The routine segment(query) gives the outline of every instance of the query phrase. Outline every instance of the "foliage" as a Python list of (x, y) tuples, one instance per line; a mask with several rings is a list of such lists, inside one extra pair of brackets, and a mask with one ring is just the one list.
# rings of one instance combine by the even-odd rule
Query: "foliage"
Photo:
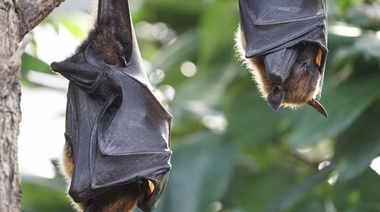
[[(380, 211), (380, 197), (377, 193), (380, 185), (379, 175), (370, 167), (371, 161), (380, 154), (380, 125), (378, 120), (380, 103), (379, 62), (380, 57), (379, 18), (375, 14), (380, 12), (380, 5), (374, 1), (345, 0), (328, 0), (329, 27), (342, 26), (356, 27), (360, 34), (353, 36), (342, 35), (343, 31), (330, 30), (328, 42), (329, 52), (321, 102), (330, 114), (326, 119), (308, 106), (296, 111), (281, 109), (274, 114), (260, 97), (248, 71), (242, 66), (235, 55), (233, 37), (239, 21), (237, 1), (218, 0), (146, 0), (134, 11), (133, 16), (143, 57), (150, 62), (148, 72), (159, 90), (165, 95), (168, 87), (175, 88), (174, 100), (167, 102), (174, 117), (172, 137), (173, 167), (167, 188), (155, 212), (180, 211), (184, 212), (215, 211)], [(196, 65), (196, 74), (187, 78), (181, 71), (181, 67), (188, 60)], [(160, 27), (166, 36), (156, 36), (153, 29)], [(150, 26), (147, 34), (138, 33), (145, 26)], [(164, 76), (155, 80), (158, 70), (163, 70)]]

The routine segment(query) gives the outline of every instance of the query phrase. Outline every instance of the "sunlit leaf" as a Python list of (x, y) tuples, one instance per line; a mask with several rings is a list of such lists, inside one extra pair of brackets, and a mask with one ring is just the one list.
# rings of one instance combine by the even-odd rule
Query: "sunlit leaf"
[[(196, 30), (192, 30), (178, 36), (178, 37), (174, 43), (168, 46), (163, 47), (152, 57), (150, 61), (153, 69), (161, 69), (167, 71), (175, 64), (183, 62), (187, 59), (192, 57), (199, 46), (199, 37)], [(175, 70), (180, 74), (179, 70)]]
[[(59, 24), (63, 26), (76, 38), (84, 38), (86, 35), (88, 31), (93, 25), (91, 18), (88, 17), (91, 15), (82, 11), (68, 11), (70, 12), (63, 13), (59, 13), (56, 15), (45, 20), (44, 23), (49, 23), (53, 25), (57, 30), (58, 32), (59, 28)], [(77, 20), (82, 20), (80, 21)]]
[(23, 68), (21, 68), (24, 73), (24, 71), (26, 72), (30, 70), (37, 71), (45, 73), (52, 73), (52, 72), (49, 65), (43, 61), (26, 53), (24, 53), (22, 57), (22, 62), (23, 60), (22, 67)]
[(362, 4), (364, 3), (357, 5), (356, 6), (349, 9), (348, 10), (346, 14), (346, 20), (351, 24), (353, 24), (365, 29), (378, 30), (380, 29), (380, 18), (378, 15), (380, 11), (380, 5), (377, 3), (372, 5), (368, 4)]
[(51, 74), (52, 72), (49, 65), (43, 61), (26, 53), (24, 53), (22, 57), (21, 74), (22, 72), (22, 80), (25, 85), (31, 85), (31, 83), (28, 79), (28, 75), (27, 77), (28, 72), (32, 70), (44, 73)]

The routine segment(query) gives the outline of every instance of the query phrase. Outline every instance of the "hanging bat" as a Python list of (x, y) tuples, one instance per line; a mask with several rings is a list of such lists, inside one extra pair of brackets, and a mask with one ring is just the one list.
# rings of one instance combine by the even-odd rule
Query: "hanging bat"
[(150, 211), (154, 209), (166, 185), (171, 167), (170, 132), (172, 116), (167, 112), (157, 99), (142, 67), (142, 61), (132, 24), (127, 0), (99, 0), (97, 19), (94, 29), (89, 33), (88, 37), (78, 48), (75, 54), (62, 62), (53, 62), (51, 66), (52, 70), (59, 73), (70, 80), (67, 95), (66, 129), (65, 136), (66, 140), (62, 164), (69, 186), (69, 194), (77, 205), (77, 209), (83, 211), (131, 211), (136, 205), (144, 211)]
[(325, 64), (327, 54), (326, 39), (326, 7), (325, 0), (286, 0), (282, 1), (274, 0), (239, 0), (240, 24), (236, 36), (236, 44), (238, 53), (247, 66), (250, 70), (262, 96), (267, 102), (271, 109), (276, 112), (280, 106), (289, 107), (295, 109), (305, 104), (309, 104), (323, 115), (327, 117), (327, 113), (319, 101), (323, 84)]

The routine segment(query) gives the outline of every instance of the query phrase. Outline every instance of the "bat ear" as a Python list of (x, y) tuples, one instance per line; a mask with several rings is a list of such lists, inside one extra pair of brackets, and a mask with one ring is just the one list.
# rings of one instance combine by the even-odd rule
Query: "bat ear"
[(320, 113), (326, 117), (328, 116), (328, 115), (325, 109), (317, 100), (313, 99), (309, 101), (308, 104), (310, 105)]
[(274, 86), (274, 87), (270, 93), (268, 94), (267, 98), (267, 102), (271, 109), (275, 112), (277, 112), (284, 99), (284, 93), (280, 88), (279, 86)]

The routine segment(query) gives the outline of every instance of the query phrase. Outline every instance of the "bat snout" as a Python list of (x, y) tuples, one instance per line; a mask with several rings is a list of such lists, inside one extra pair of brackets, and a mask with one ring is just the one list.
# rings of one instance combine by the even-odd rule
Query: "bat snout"
[(285, 94), (281, 86), (274, 86), (271, 91), (268, 95), (267, 98), (267, 102), (270, 108), (275, 112), (277, 112), (279, 108), (284, 100)]

